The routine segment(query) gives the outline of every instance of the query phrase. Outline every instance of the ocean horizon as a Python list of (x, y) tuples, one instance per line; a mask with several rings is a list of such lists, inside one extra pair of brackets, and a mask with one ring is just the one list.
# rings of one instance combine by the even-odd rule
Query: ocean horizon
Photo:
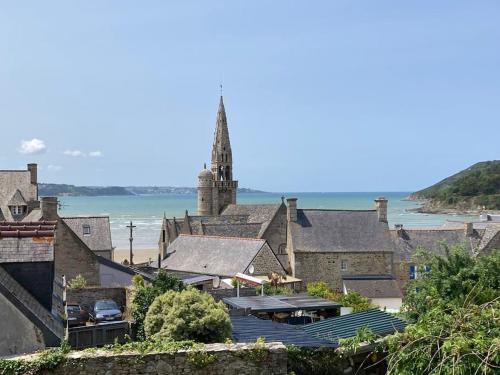
[[(111, 232), (113, 245), (118, 249), (129, 248), (129, 230), (125, 227), (132, 221), (135, 226), (133, 247), (137, 250), (157, 248), (162, 220), (164, 214), (169, 218), (183, 218), (187, 209), (190, 215), (196, 215), (197, 194), (163, 194), (161, 195), (99, 196), (88, 197), (84, 196), (63, 196), (58, 198), (61, 204), (60, 216), (72, 216), (105, 215), (110, 217)], [(471, 216), (437, 214), (425, 214), (409, 211), (420, 206), (419, 202), (406, 200), (410, 192), (289, 192), (285, 193), (238, 193), (237, 202), (243, 204), (268, 203), (281, 203), (281, 196), (298, 198), (298, 208), (335, 209), (374, 209), (374, 199), (383, 195), (388, 201), (388, 220), (391, 228), (396, 224), (402, 224), (406, 227), (411, 228), (433, 227), (442, 225), (446, 220), (471, 220)]]

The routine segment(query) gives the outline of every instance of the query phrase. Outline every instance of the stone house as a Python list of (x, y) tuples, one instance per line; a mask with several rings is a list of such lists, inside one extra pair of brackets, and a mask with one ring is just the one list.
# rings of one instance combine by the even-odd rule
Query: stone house
[(284, 273), (282, 266), (265, 240), (261, 239), (208, 236), (198, 235), (181, 235), (169, 246), (167, 256), (162, 262), (162, 268), (170, 272), (179, 273), (186, 273), (224, 277), (232, 277), (238, 273), (258, 275), (266, 275), (271, 272)]
[(28, 164), (26, 170), (0, 170), (0, 221), (18, 221), (22, 220), (29, 221), (37, 221), (32, 219), (31, 214), (34, 210), (38, 209), (40, 204), (38, 200), (37, 169), (37, 164)]
[(65, 223), (87, 246), (94, 253), (99, 256), (109, 260), (113, 260), (114, 248), (112, 245), (109, 216), (78, 216), (76, 217), (63, 217), (61, 218)]
[(56, 222), (48, 222), (33, 222), (25, 226), (19, 226), (2, 223), (0, 227), (0, 355), (8, 355), (29, 352), (49, 346), (58, 346), (63, 335), (63, 324), (60, 318), (62, 297), (55, 273), (54, 257), (55, 253), (55, 234)]
[(315, 209), (297, 209), (297, 199), (289, 197), (287, 217), (288, 225), (287, 248), (291, 275), (303, 281), (303, 285), (313, 281), (325, 281), (334, 289), (342, 291), (342, 277), (356, 275), (391, 275), (393, 271), (393, 258), (395, 250), (395, 245), (391, 238), (387, 222), (387, 201), (382, 198), (376, 200), (377, 210), (337, 210)]

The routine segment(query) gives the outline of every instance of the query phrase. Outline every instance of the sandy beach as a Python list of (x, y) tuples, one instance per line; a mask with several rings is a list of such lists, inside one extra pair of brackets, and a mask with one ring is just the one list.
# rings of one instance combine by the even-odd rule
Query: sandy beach
[[(134, 256), (134, 263), (141, 263), (146, 262), (149, 260), (157, 260), (158, 249), (136, 249), (133, 254)], [(125, 249), (121, 248), (122, 249), (114, 249), (114, 261), (118, 263), (122, 263), (122, 261), (129, 258), (129, 249)]]

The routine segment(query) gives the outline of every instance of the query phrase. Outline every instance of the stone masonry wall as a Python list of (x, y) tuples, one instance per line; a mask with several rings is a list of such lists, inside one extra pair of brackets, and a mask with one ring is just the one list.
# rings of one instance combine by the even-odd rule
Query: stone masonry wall
[[(267, 243), (265, 243), (261, 249), (257, 254), (251, 263), (255, 268), (254, 275), (266, 275), (271, 272), (284, 273), (283, 267), (276, 257)], [(248, 270), (245, 271), (248, 272)]]
[[(241, 375), (266, 374), (287, 375), (287, 354), (285, 346), (280, 343), (267, 343), (263, 348), (256, 351), (252, 344), (209, 344), (200, 352), (181, 351), (174, 353), (139, 354), (102, 352), (91, 353), (85, 352), (73, 352), (69, 354), (66, 361), (55, 369), (42, 373), (57, 375), (69, 374), (78, 375), (106, 375), (117, 374), (121, 375), (138, 374), (195, 374), (218, 375), (241, 374)], [(201, 360), (208, 355), (214, 355), (217, 359), (212, 363), (203, 367), (199, 365)]]
[(80, 274), (86, 279), (88, 285), (100, 285), (99, 266), (98, 258), (71, 230), (62, 220), (59, 220), (56, 232), (56, 240), (54, 246), (55, 270), (58, 277), (65, 275), (68, 282)]
[[(357, 252), (343, 253), (332, 252), (326, 253), (317, 253), (295, 252), (295, 274), (292, 276), (302, 279), (302, 287), (305, 288), (308, 282), (317, 281), (323, 281), (327, 283), (334, 289), (342, 291), (342, 276), (355, 275), (387, 275), (392, 274), (392, 253)], [(347, 271), (341, 271), (341, 260), (347, 261)]]
[[(286, 219), (287, 210), (286, 206), (282, 205), (269, 225), (264, 234), (263, 237), (268, 243), (275, 254), (280, 254), (280, 252), (286, 255), (287, 231), (287, 217)], [(288, 267), (288, 262), (282, 266)]]
[(105, 299), (110, 299), (116, 302), (119, 307), (125, 308), (126, 304), (126, 289), (121, 287), (106, 288), (98, 287), (88, 287), (90, 288), (76, 289), (67, 289), (67, 299), (68, 303), (77, 303), (84, 308), (90, 307), (95, 301)]

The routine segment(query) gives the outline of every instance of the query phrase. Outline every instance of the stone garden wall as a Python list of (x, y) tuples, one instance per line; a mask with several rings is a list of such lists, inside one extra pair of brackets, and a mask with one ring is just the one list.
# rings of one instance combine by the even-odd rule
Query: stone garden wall
[(196, 374), (219, 375), (239, 374), (243, 375), (264, 374), (287, 374), (287, 352), (285, 346), (280, 343), (268, 343), (257, 348), (252, 344), (208, 344), (202, 350), (194, 351), (180, 351), (173, 353), (133, 354), (129, 353), (115, 353), (104, 351), (91, 353), (87, 352), (71, 352), (65, 361), (56, 368), (43, 374), (101, 375), (156, 374)]

